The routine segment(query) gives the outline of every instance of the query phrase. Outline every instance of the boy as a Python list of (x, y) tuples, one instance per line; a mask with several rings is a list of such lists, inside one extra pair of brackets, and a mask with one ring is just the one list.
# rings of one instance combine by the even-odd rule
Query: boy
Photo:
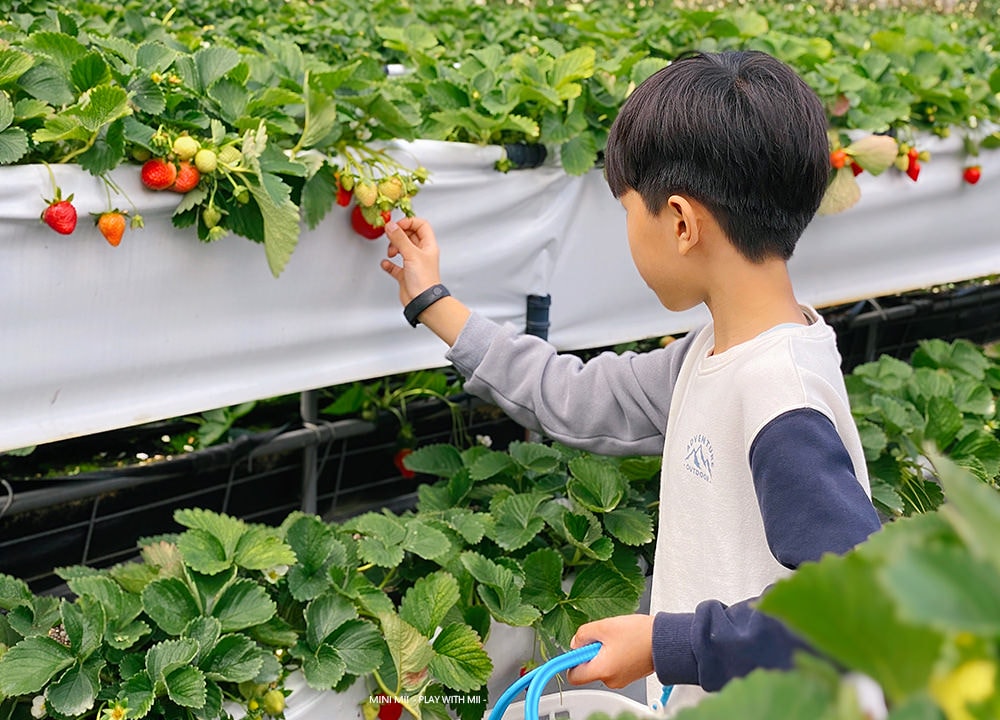
[(647, 353), (603, 354), (585, 363), (513, 328), (502, 327), (469, 310), (439, 284), (438, 249), (429, 223), (411, 217), (387, 225), (389, 248), (381, 267), (397, 280), (406, 318), (426, 325), (452, 347), (446, 355), (467, 379), (466, 389), (501, 406), (512, 418), (565, 444), (605, 454), (664, 454), (650, 614), (608, 618), (579, 627), (573, 646), (600, 640), (603, 648), (593, 660), (568, 672), (574, 685), (599, 679), (615, 689), (647, 675), (651, 701), (659, 697), (659, 684), (675, 686), (668, 707), (676, 711), (757, 667), (788, 667), (801, 642), (779, 622), (756, 611), (753, 602), (772, 583), (826, 552), (844, 553), (881, 526), (871, 502), (863, 452), (848, 404), (834, 334), (815, 310), (796, 301), (785, 264), (825, 193), (829, 169), (826, 117), (818, 98), (789, 67), (759, 51), (685, 55), (642, 83), (626, 101), (612, 127), (606, 149), (606, 175), (611, 191), (626, 209), (629, 248), (639, 274), (665, 307), (678, 312), (705, 302), (712, 322), (662, 349)]

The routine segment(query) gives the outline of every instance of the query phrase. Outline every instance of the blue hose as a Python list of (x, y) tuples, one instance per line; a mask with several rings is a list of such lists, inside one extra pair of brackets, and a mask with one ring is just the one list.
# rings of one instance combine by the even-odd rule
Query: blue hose
[(524, 720), (538, 720), (538, 708), (542, 692), (550, 680), (556, 675), (577, 665), (593, 659), (602, 647), (599, 642), (594, 642), (558, 656), (535, 668), (517, 680), (501, 695), (490, 714), (489, 720), (501, 720), (509, 704), (527, 686), (524, 714)]

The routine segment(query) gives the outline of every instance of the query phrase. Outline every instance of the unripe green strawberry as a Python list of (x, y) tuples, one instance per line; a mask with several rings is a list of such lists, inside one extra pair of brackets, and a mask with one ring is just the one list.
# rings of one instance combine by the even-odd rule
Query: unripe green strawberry
[(173, 151), (179, 160), (191, 160), (200, 149), (200, 143), (195, 139), (188, 135), (182, 135), (177, 137), (172, 146)]
[(205, 148), (198, 150), (194, 157), (194, 161), (195, 165), (200, 172), (204, 174), (210, 174), (216, 171), (218, 161), (218, 157), (214, 151), (210, 149)]
[(207, 229), (214, 228), (219, 222), (221, 220), (222, 214), (214, 205), (208, 205), (202, 212), (202, 219)]
[(354, 193), (359, 205), (363, 207), (372, 207), (378, 199), (378, 190), (372, 183), (366, 182), (361, 182), (356, 185), (354, 189)]
[(405, 190), (403, 182), (398, 176), (391, 176), (379, 182), (377, 188), (379, 193), (390, 201), (394, 202), (400, 199), (405, 194)]
[(285, 697), (281, 690), (273, 689), (267, 692), (263, 698), (262, 705), (265, 713), (273, 717), (278, 717), (284, 712), (285, 706)]
[(220, 149), (217, 160), (225, 165), (238, 165), (242, 159), (242, 154), (240, 150), (234, 146), (229, 145)]
[(338, 175), (338, 179), (341, 187), (345, 190), (352, 191), (355, 184), (355, 176), (348, 172), (343, 172)]

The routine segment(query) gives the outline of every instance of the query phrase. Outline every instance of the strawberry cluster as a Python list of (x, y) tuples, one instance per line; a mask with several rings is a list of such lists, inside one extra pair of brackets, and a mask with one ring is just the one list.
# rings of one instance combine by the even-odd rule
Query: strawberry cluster
[(339, 170), (336, 174), (336, 203), (344, 208), (353, 205), (350, 215), (352, 229), (366, 239), (374, 240), (385, 234), (384, 226), (390, 220), (393, 209), (398, 209), (408, 216), (413, 215), (412, 199), (429, 175), (425, 168), (419, 167), (411, 173), (398, 166), (388, 167), (382, 166), (388, 171), (377, 177), (373, 176), (368, 169), (359, 166)]
[(154, 137), (152, 145), (159, 148), (169, 147), (169, 152), (147, 159), (141, 167), (141, 180), (144, 186), (155, 191), (168, 190), (183, 194), (189, 192), (199, 185), (203, 173), (213, 173), (217, 166), (217, 154), (211, 148), (202, 148), (201, 143), (190, 135), (182, 134), (168, 144), (165, 137)]

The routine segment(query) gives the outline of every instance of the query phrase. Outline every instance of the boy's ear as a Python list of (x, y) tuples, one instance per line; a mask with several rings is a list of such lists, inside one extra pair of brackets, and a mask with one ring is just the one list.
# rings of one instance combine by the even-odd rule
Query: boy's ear
[(667, 199), (666, 207), (670, 214), (670, 219), (679, 254), (685, 255), (700, 242), (700, 219), (691, 200), (684, 196), (674, 194)]

